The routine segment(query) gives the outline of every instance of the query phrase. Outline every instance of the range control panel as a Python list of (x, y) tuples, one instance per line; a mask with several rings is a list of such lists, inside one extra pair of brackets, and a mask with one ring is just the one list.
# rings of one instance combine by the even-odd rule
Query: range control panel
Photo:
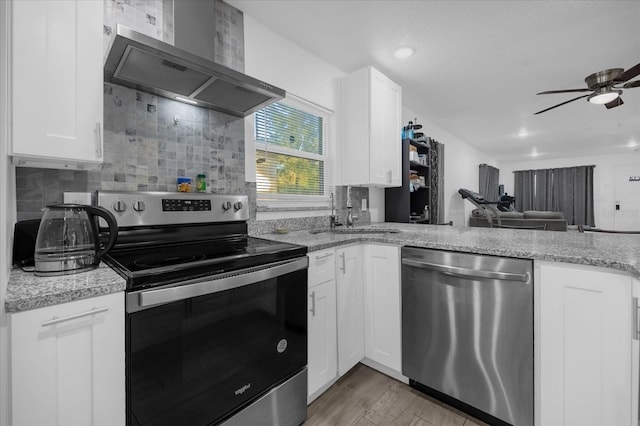
[(211, 200), (207, 200), (199, 199), (194, 200), (174, 199), (169, 198), (165, 199), (162, 199), (162, 211), (212, 211)]
[(245, 221), (249, 219), (248, 199), (246, 195), (207, 194), (197, 193), (156, 192), (97, 191), (97, 204), (113, 213), (116, 218), (119, 227), (146, 226), (198, 223), (214, 222)]

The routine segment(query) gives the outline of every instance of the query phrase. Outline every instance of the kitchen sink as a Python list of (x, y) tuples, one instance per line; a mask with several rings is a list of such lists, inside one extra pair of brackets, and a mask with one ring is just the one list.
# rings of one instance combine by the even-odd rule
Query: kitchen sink
[(317, 229), (309, 230), (309, 233), (314, 234), (322, 233), (345, 234), (377, 234), (392, 233), (396, 233), (401, 232), (397, 229), (391, 228), (327, 228), (321, 228)]

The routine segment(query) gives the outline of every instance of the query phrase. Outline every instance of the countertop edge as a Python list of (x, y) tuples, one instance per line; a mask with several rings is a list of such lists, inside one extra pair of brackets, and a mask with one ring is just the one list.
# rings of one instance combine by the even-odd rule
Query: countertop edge
[(12, 269), (8, 283), (5, 301), (5, 313), (12, 314), (35, 309), (121, 292), (125, 290), (126, 284), (125, 280), (107, 265), (102, 264), (97, 269), (76, 274), (47, 277), (36, 277), (32, 272), (25, 272), (17, 268)]
[[(307, 247), (309, 252), (359, 243), (376, 243), (418, 247), (424, 248), (455, 251), (466, 253), (498, 256), (563, 263), (600, 267), (628, 273), (640, 281), (640, 261), (629, 261), (579, 254), (581, 255), (562, 253), (548, 253), (541, 250), (536, 251), (523, 249), (505, 248), (494, 246), (485, 246), (427, 241), (415, 235), (407, 237), (406, 232), (377, 234), (333, 234), (325, 233), (323, 237), (319, 237), (315, 240), (310, 240), (302, 237), (310, 233), (307, 231), (296, 231), (285, 235), (275, 234), (263, 234), (258, 236), (264, 238), (303, 245)], [(384, 223), (385, 227), (391, 227), (395, 225), (402, 228), (401, 224)], [(530, 232), (546, 233), (554, 231), (523, 231)], [(465, 228), (477, 230), (484, 232), (481, 228)], [(522, 230), (510, 230), (508, 232), (522, 232)]]

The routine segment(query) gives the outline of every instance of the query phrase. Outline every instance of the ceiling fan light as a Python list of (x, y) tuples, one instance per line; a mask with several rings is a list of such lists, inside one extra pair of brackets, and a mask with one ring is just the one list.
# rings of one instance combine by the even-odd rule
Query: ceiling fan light
[(622, 92), (620, 91), (610, 91), (612, 90), (606, 91), (607, 90), (593, 94), (586, 99), (591, 103), (601, 105), (606, 104), (614, 100), (620, 96)]

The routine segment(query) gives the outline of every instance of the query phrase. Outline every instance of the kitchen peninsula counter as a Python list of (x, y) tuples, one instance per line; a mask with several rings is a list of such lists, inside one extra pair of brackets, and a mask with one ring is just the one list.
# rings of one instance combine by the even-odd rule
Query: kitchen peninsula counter
[(278, 241), (305, 245), (311, 251), (360, 242), (384, 243), (500, 256), (578, 264), (609, 268), (627, 272), (640, 280), (640, 235), (603, 234), (599, 233), (580, 233), (576, 231), (560, 232), (511, 229), (499, 229), (394, 223), (379, 223), (366, 226), (356, 226), (355, 230), (368, 230), (377, 228), (398, 230), (398, 233), (364, 233), (343, 234), (327, 232), (311, 233), (307, 230), (294, 231), (286, 234), (271, 233), (254, 236)]

